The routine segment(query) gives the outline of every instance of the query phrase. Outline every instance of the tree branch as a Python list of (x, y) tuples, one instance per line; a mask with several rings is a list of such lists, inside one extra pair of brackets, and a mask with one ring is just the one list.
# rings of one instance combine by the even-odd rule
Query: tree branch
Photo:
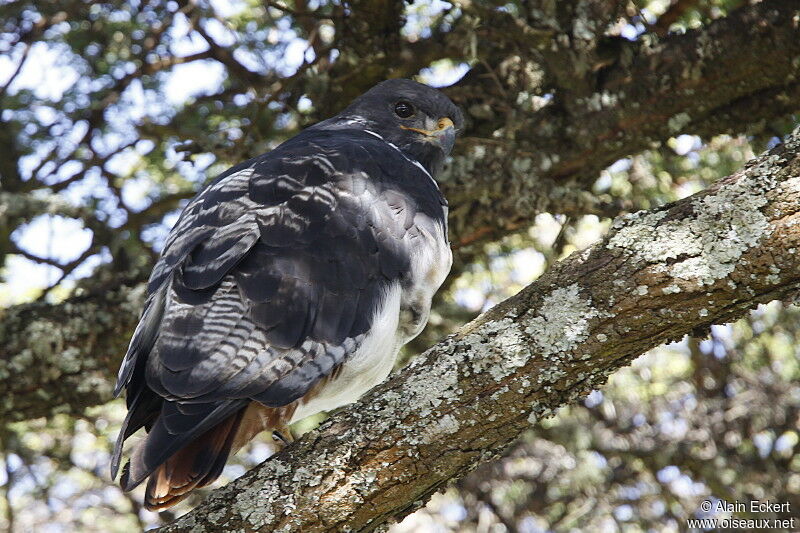
[(112, 288), (108, 284), (94, 292), (71, 298), (63, 304), (55, 305), (37, 302), (0, 310), (0, 388), (2, 392), (0, 404), (0, 419), (10, 422), (46, 416), (62, 412), (80, 413), (88, 406), (104, 403), (110, 399), (113, 386), (112, 380), (136, 323), (144, 300), (144, 283), (130, 285), (116, 279)]
[(166, 533), (197, 531), (369, 531), (415, 510), (446, 483), (498, 454), (532, 424), (604, 383), (609, 375), (655, 345), (740, 317), (758, 303), (794, 297), (800, 278), (800, 127), (784, 143), (708, 190), (673, 204), (621, 218), (602, 242), (559, 263), (539, 280), (470, 323), (366, 395), (362, 400), (328, 419), (322, 426), (233, 482), (213, 493), (200, 507), (159, 531)]
[[(682, 132), (705, 136), (733, 132), (751, 132), (800, 109), (800, 82), (797, 60), (800, 55), (800, 8), (791, 0), (768, 0), (737, 11), (704, 27), (655, 42), (614, 39), (605, 43), (608, 65), (598, 69), (590, 65), (573, 69), (591, 78), (579, 83), (595, 87), (594, 94), (560, 93), (557, 89), (549, 100), (536, 95), (537, 86), (525, 76), (535, 65), (521, 60), (505, 69), (501, 77), (507, 96), (499, 93), (494, 78), (477, 67), (446, 92), (466, 110), (471, 123), (444, 178), (443, 190), (451, 205), (451, 235), (454, 246), (473, 250), (461, 250), (465, 258), (473, 258), (482, 244), (527, 227), (538, 212), (573, 214), (608, 214), (595, 196), (588, 193), (599, 172), (620, 158), (637, 153)], [(511, 49), (523, 58), (536, 50)], [(491, 31), (503, 33), (502, 25)]]

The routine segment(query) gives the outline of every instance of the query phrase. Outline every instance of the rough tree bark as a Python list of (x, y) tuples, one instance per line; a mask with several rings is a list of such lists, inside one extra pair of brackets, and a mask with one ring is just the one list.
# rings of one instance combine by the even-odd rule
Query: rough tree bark
[(145, 285), (137, 281), (133, 286), (117, 278), (112, 288), (73, 298), (62, 304), (32, 303), (0, 311), (2, 350), (0, 357), (0, 419), (11, 422), (62, 413), (81, 413), (87, 406), (103, 404), (112, 398), (113, 380), (138, 319), (144, 302)]
[[(800, 98), (800, 9), (791, 0), (768, 0), (736, 12), (705, 27), (653, 43), (603, 40), (602, 27), (615, 16), (617, 3), (598, 0), (574, 0), (560, 18), (542, 9), (542, 20), (517, 21), (478, 2), (462, 3), (463, 25), (476, 24), (483, 60), (463, 80), (446, 91), (465, 109), (471, 123), (442, 185), (451, 205), (450, 220), (457, 268), (475, 257), (481, 244), (527, 227), (538, 212), (615, 214), (620, 206), (603, 204), (588, 191), (599, 170), (618, 159), (680, 132), (706, 135), (763, 128), (767, 122), (797, 109)], [(0, 312), (0, 419), (14, 421), (63, 412), (79, 413), (86, 407), (109, 401), (111, 370), (118, 365), (137, 316), (137, 305), (119, 305), (141, 296), (126, 283), (114, 288), (103, 282), (100, 288), (60, 305), (20, 305)], [(432, 36), (427, 56), (420, 51), (409, 68), (419, 68), (418, 62), (466, 54), (470, 33), (458, 26), (450, 33)], [(559, 88), (551, 101), (536, 95), (538, 72)], [(0, 235), (4, 224), (11, 228), (15, 209), (0, 196)], [(384, 57), (364, 58), (365, 63), (386, 61)], [(369, 84), (375, 81), (366, 74), (360, 79)], [(338, 97), (328, 107), (344, 103)]]
[(202, 505), (160, 532), (247, 531), (279, 532), (371, 531), (420, 507), (432, 493), (481, 462), (494, 457), (533, 423), (603, 384), (609, 375), (649, 348), (739, 317), (760, 302), (793, 298), (800, 283), (800, 127), (785, 142), (706, 191), (661, 208), (619, 218), (605, 239), (584, 252), (573, 254), (514, 297), (503, 302), (428, 351), (354, 405), (328, 419), (322, 426), (233, 482), (213, 493)]

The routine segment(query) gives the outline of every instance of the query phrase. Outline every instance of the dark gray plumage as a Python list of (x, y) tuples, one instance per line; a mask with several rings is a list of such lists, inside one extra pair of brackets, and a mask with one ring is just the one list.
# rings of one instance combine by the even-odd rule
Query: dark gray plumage
[(144, 312), (119, 373), (116, 394), (126, 387), (129, 412), (116, 446), (111, 475), (117, 475), (124, 440), (143, 426), (149, 432), (122, 473), (121, 485), (129, 491), (151, 475), (145, 505), (152, 509), (169, 506), (183, 498), (192, 488), (210, 483), (218, 476), (229, 454), (262, 429), (272, 429), (321, 410), (329, 410), (354, 400), (388, 375), (399, 347), (419, 333), (427, 320), (431, 298), (451, 266), (446, 236), (446, 203), (431, 175), (438, 173), (462, 123), (460, 112), (441, 92), (408, 80), (389, 80), (368, 91), (337, 116), (311, 127), (269, 153), (235, 166), (217, 178), (188, 204), (170, 235), (150, 279)]

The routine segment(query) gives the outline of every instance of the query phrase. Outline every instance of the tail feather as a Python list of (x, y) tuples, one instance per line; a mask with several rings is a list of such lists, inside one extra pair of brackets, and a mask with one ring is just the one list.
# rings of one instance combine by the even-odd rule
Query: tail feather
[(187, 497), (193, 489), (208, 485), (219, 477), (230, 454), (245, 409), (241, 409), (236, 413), (230, 416), (171, 456), (151, 474), (147, 484), (144, 505), (147, 510), (157, 510), (172, 506)]
[(123, 423), (119, 434), (115, 443), (111, 464), (111, 479), (116, 478), (118, 472), (122, 454), (124, 442), (131, 435), (143, 427), (150, 429), (160, 410), (163, 399), (153, 393), (151, 389), (145, 387), (129, 403), (129, 410)]
[(214, 404), (181, 405), (175, 402), (164, 401), (158, 415), (144, 440), (136, 446), (130, 460), (123, 469), (120, 481), (123, 490), (130, 491), (140, 484), (160, 466), (183, 449), (189, 447), (194, 441), (203, 441), (213, 430), (244, 409), (249, 402), (244, 399)]
[(182, 404), (158, 398), (163, 401), (158, 408), (147, 408), (145, 414), (129, 416), (118, 442), (117, 459), (124, 438), (132, 433), (132, 428), (144, 425), (148, 432), (144, 440), (137, 444), (129, 462), (124, 465), (120, 481), (123, 490), (130, 491), (147, 479), (144, 502), (145, 509), (160, 510), (171, 506), (186, 498), (193, 489), (209, 485), (219, 477), (229, 457), (256, 435), (265, 429), (284, 432), (286, 425), (293, 415), (296, 405), (290, 405), (283, 408), (271, 408), (246, 400), (241, 400), (208, 404)]

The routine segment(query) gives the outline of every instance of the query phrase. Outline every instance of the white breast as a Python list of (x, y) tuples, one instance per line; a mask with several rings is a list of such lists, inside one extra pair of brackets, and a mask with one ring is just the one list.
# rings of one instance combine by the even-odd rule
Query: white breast
[(323, 411), (329, 411), (344, 405), (355, 402), (359, 397), (386, 378), (392, 370), (400, 345), (396, 342), (402, 290), (399, 283), (395, 283), (387, 290), (383, 305), (376, 313), (370, 329), (358, 350), (345, 361), (336, 379), (332, 380), (314, 397), (308, 402), (299, 406), (293, 415), (290, 424), (313, 414)]
[[(403, 323), (403, 317), (407, 323), (409, 316), (402, 316), (401, 321), (401, 345), (407, 343), (418, 335), (426, 325), (429, 317), (430, 307), (433, 296), (445, 279), (450, 270), (452, 263), (452, 254), (446, 236), (446, 230), (443, 224), (429, 220), (417, 220), (418, 233), (406, 237), (412, 250), (410, 280), (403, 292), (401, 304), (401, 309), (408, 309), (412, 308), (419, 314), (413, 324)], [(418, 214), (417, 218), (426, 217), (426, 215)]]
[[(411, 252), (410, 281), (403, 286), (398, 281), (387, 289), (381, 308), (377, 310), (370, 329), (358, 350), (344, 361), (337, 377), (327, 383), (319, 393), (305, 404), (299, 405), (290, 422), (295, 422), (318, 412), (331, 410), (356, 401), (366, 392), (384, 380), (392, 371), (400, 348), (420, 333), (427, 322), (432, 298), (448, 274), (452, 263), (452, 256), (443, 224), (428, 220), (415, 220), (417, 231), (408, 233), (405, 238)], [(411, 305), (419, 312), (418, 320), (411, 327), (401, 322), (401, 311)], [(417, 217), (426, 217), (419, 213)]]
[[(417, 223), (420, 230), (420, 235), (424, 242), (420, 243), (410, 242), (412, 249), (412, 276), (415, 280), (416, 289), (424, 291), (429, 301), (442, 284), (450, 271), (452, 264), (452, 254), (447, 237), (444, 224), (437, 222), (430, 221), (426, 224)], [(416, 218), (427, 217), (426, 215), (418, 214)]]

